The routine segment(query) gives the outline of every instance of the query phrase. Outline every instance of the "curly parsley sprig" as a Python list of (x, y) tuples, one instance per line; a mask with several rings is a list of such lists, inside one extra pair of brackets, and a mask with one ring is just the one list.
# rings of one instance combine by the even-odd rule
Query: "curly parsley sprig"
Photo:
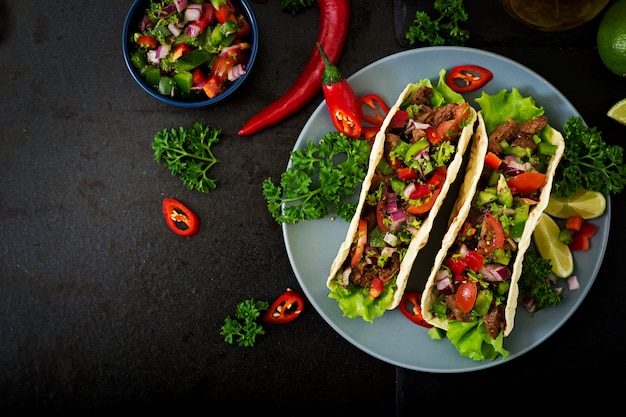
[(565, 139), (564, 155), (557, 168), (554, 180), (553, 191), (557, 197), (566, 197), (577, 190), (582, 189), (600, 192), (605, 195), (616, 194), (622, 191), (626, 182), (626, 166), (623, 162), (623, 148), (617, 145), (611, 146), (605, 143), (596, 127), (590, 128), (585, 126), (581, 117), (574, 116), (569, 118), (563, 128), (563, 135)]
[(215, 129), (197, 122), (190, 128), (171, 129), (168, 133), (167, 128), (155, 135), (152, 144), (155, 160), (170, 169), (172, 175), (178, 176), (188, 189), (208, 193), (210, 189), (216, 189), (216, 180), (209, 177), (208, 172), (211, 167), (220, 162), (213, 153), (211, 146), (219, 141), (221, 130)]
[(270, 177), (263, 182), (263, 194), (267, 202), (268, 210), (278, 223), (297, 223), (302, 220), (312, 220), (324, 217), (332, 209), (342, 218), (349, 221), (355, 212), (357, 203), (347, 202), (348, 198), (353, 196), (357, 185), (363, 181), (367, 170), (370, 151), (370, 145), (364, 140), (352, 139), (338, 132), (329, 132), (316, 144), (309, 140), (305, 149), (293, 150), (290, 155), (291, 166), (281, 174), (280, 182), (276, 183)]
[(253, 298), (242, 301), (237, 305), (236, 314), (234, 319), (229, 316), (226, 317), (224, 324), (220, 329), (220, 333), (226, 342), (232, 344), (236, 341), (240, 347), (253, 347), (256, 341), (256, 336), (265, 334), (263, 327), (257, 321), (262, 311), (266, 311), (269, 307), (268, 301), (256, 300)]
[(463, 0), (435, 0), (434, 4), (434, 8), (439, 14), (439, 18), (433, 19), (424, 11), (417, 10), (411, 26), (409, 27), (405, 36), (411, 45), (420, 42), (428, 43), (433, 46), (444, 45), (454, 45), (463, 46), (469, 38), (469, 31), (460, 27), (460, 23), (464, 22), (468, 20), (468, 14), (464, 7)]

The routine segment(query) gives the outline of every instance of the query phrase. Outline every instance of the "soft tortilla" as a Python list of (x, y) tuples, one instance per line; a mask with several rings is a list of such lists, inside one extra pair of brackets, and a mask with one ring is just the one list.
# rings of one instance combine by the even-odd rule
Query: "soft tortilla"
[[(440, 193), (428, 215), (424, 220), (417, 234), (412, 238), (396, 278), (397, 289), (395, 291), (393, 301), (387, 309), (393, 309), (398, 306), (405, 290), (413, 263), (418, 253), (426, 244), (435, 219), (451, 185), (455, 180), (463, 162), (463, 157), (470, 141), (477, 117), (477, 111), (470, 105), (470, 117), (468, 123), (463, 129), (457, 141), (457, 150), (451, 162), (447, 168), (447, 176)], [(332, 263), (326, 287), (331, 288), (331, 284), (350, 252), (351, 246), (356, 236), (358, 225), (368, 192), (377, 166), (383, 156), (387, 129), (391, 120), (408, 94), (416, 84), (408, 84), (388, 113), (376, 137), (371, 151), (367, 173), (362, 185), (356, 212), (350, 223), (345, 240), (340, 246), (337, 256)]]
[[(477, 186), (483, 170), (485, 156), (487, 152), (488, 137), (481, 109), (478, 113), (478, 122), (471, 151), (465, 178), (452, 212), (450, 226), (442, 241), (442, 245), (436, 256), (435, 261), (425, 287), (421, 303), (423, 317), (431, 325), (446, 330), (448, 329), (448, 321), (440, 319), (431, 313), (431, 309), (437, 297), (436, 280), (436, 275), (444, 261), (450, 248), (454, 243), (457, 235), (460, 231), (470, 210), (472, 200), (477, 190)], [(519, 294), (518, 282), (522, 272), (522, 265), (525, 254), (532, 240), (532, 234), (548, 202), (556, 169), (563, 155), (565, 143), (562, 134), (551, 127), (549, 141), (557, 147), (555, 154), (551, 159), (546, 172), (546, 182), (541, 190), (539, 201), (530, 211), (521, 237), (518, 243), (518, 247), (513, 265), (510, 286), (505, 309), (505, 321), (504, 336), (508, 336), (514, 327), (514, 320)]]

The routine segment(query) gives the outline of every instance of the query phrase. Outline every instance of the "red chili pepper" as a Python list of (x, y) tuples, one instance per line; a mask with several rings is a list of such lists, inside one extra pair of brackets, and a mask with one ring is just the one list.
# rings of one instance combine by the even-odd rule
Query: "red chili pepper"
[(287, 290), (276, 299), (265, 314), (264, 313), (263, 321), (273, 324), (281, 324), (289, 322), (299, 317), (305, 305), (305, 298), (300, 292), (287, 288)]
[[(300, 110), (316, 97), (321, 90), (320, 79), (324, 69), (324, 64), (318, 49), (315, 43), (308, 62), (303, 71), (286, 93), (248, 120), (238, 132), (239, 135), (250, 135), (279, 122)], [(327, 55), (332, 62), (338, 62), (344, 47), (348, 32), (350, 12), (350, 2), (346, 0), (317, 0), (320, 17), (317, 40), (323, 47)]]
[(434, 327), (425, 321), (423, 316), (420, 304), (421, 300), (421, 293), (415, 291), (405, 293), (402, 298), (400, 304), (400, 309), (404, 316), (414, 323), (424, 327), (429, 328)]
[(162, 211), (168, 226), (174, 233), (183, 236), (191, 236), (198, 232), (200, 225), (199, 217), (183, 204), (177, 200), (172, 198), (164, 198), (162, 205)]
[(453, 68), (446, 76), (446, 84), (453, 90), (460, 93), (472, 91), (482, 87), (490, 81), (493, 77), (492, 72), (486, 68), (474, 65), (461, 65)]
[(360, 136), (362, 127), (361, 122), (361, 112), (359, 102), (352, 88), (336, 66), (329, 60), (321, 45), (317, 43), (319, 49), (324, 62), (324, 71), (321, 78), (322, 88), (331, 119), (338, 132), (342, 133), (351, 138), (357, 138)]
[[(359, 108), (361, 112), (361, 117), (367, 122), (375, 126), (381, 126), (384, 119), (390, 110), (386, 103), (379, 96), (375, 94), (368, 94), (359, 98)], [(366, 105), (373, 110), (375, 116), (371, 116), (363, 111), (363, 106)]]

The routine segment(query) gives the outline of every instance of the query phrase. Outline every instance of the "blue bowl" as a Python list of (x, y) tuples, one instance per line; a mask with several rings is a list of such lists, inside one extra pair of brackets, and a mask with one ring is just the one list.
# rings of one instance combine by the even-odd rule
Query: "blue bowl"
[(212, 98), (199, 94), (197, 99), (186, 99), (167, 96), (160, 93), (154, 87), (150, 86), (131, 62), (132, 48), (130, 44), (130, 40), (135, 32), (137, 32), (144, 13), (150, 4), (150, 0), (135, 0), (131, 6), (125, 19), (122, 34), (122, 48), (125, 62), (128, 69), (133, 78), (136, 82), (144, 91), (157, 100), (163, 103), (174, 106), (184, 108), (200, 108), (215, 105), (225, 100), (233, 94), (245, 81), (251, 72), (255, 62), (258, 50), (258, 24), (249, 4), (246, 0), (231, 0), (234, 6), (238, 7), (247, 19), (251, 29), (250, 34), (248, 38), (251, 45), (248, 61), (246, 65), (246, 73), (230, 84), (225, 91)]

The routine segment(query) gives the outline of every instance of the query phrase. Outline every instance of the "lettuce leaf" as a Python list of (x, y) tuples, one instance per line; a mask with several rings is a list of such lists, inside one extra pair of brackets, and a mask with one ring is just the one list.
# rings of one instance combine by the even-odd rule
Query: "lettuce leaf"
[(495, 340), (491, 338), (482, 319), (469, 322), (462, 322), (455, 320), (449, 322), (446, 336), (457, 349), (462, 356), (467, 357), (476, 361), (485, 360), (494, 360), (501, 354), (503, 360), (507, 358), (509, 354), (507, 350), (503, 348), (503, 333), (502, 330)]
[(439, 73), (439, 78), (436, 86), (432, 84), (431, 80), (427, 78), (421, 80), (415, 84), (408, 93), (400, 107), (403, 108), (409, 105), (414, 92), (421, 86), (425, 86), (430, 88), (433, 90), (433, 94), (430, 99), (431, 106), (436, 107), (440, 107), (448, 103), (452, 103), (461, 104), (465, 102), (465, 98), (460, 94), (451, 89), (446, 83), (445, 80), (446, 70), (442, 69)]
[(489, 135), (501, 124), (506, 122), (510, 118), (519, 123), (530, 120), (537, 116), (545, 114), (543, 107), (537, 107), (532, 97), (523, 97), (516, 88), (512, 88), (510, 93), (503, 89), (498, 93), (494, 95), (488, 95), (483, 91), (480, 97), (474, 99), (481, 107), (487, 131)]
[(353, 318), (361, 316), (366, 322), (373, 322), (374, 318), (382, 316), (392, 303), (397, 286), (395, 280), (385, 285), (383, 292), (375, 300), (369, 299), (369, 288), (360, 287), (350, 284), (346, 287), (339, 285), (334, 279), (331, 283), (331, 290), (328, 297), (337, 300), (340, 308), (346, 317)]

